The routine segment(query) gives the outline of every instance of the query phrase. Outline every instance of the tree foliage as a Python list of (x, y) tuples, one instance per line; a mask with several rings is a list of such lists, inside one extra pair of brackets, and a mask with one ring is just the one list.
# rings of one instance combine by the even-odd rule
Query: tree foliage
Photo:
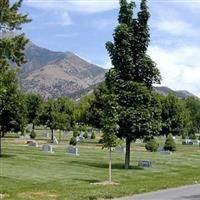
[(135, 6), (134, 2), (129, 3), (125, 0), (120, 0), (120, 10), (118, 19), (119, 25), (115, 28), (113, 36), (113, 42), (108, 42), (105, 44), (114, 67), (106, 74), (106, 86), (111, 89), (115, 95), (120, 108), (119, 125), (119, 136), (126, 138), (126, 145), (125, 168), (129, 168), (130, 156), (130, 143), (134, 140), (150, 134), (158, 134), (160, 127), (159, 114), (160, 112), (159, 103), (151, 91), (153, 83), (160, 83), (160, 75), (159, 71), (156, 67), (156, 65), (146, 53), (150, 38), (148, 23), (150, 15), (146, 2), (146, 0), (141, 0), (140, 9), (135, 19), (133, 16), (133, 10)]
[(187, 110), (183, 101), (177, 97), (171, 94), (170, 94), (166, 97), (162, 98), (161, 102), (162, 104), (162, 115), (161, 113), (162, 121), (162, 129), (161, 134), (166, 135), (167, 135), (170, 133), (173, 135), (181, 135), (186, 134), (184, 133), (188, 131), (188, 128), (190, 124), (190, 118), (188, 110)]
[(4, 136), (5, 132), (12, 130), (20, 130), (24, 133), (24, 128), (26, 123), (24, 102), (21, 99), (21, 95), (19, 89), (17, 85), (18, 84), (16, 76), (18, 69), (12, 69), (9, 65), (17, 66), (21, 66), (21, 64), (25, 63), (25, 58), (23, 50), (28, 41), (23, 34), (15, 35), (17, 30), (21, 30), (23, 24), (29, 22), (30, 20), (27, 15), (24, 15), (19, 12), (22, 2), (22, 0), (20, 0), (11, 5), (10, 0), (1, 0), (0, 3), (0, 87), (1, 85), (0, 94), (0, 119), (1, 117), (0, 126), (0, 156), (1, 154), (1, 137)]
[(33, 132), (34, 130), (35, 124), (37, 124), (39, 119), (39, 115), (41, 108), (41, 107), (43, 100), (41, 96), (42, 95), (30, 93), (25, 96), (26, 98), (27, 113), (28, 123), (32, 123), (33, 127), (32, 125)]

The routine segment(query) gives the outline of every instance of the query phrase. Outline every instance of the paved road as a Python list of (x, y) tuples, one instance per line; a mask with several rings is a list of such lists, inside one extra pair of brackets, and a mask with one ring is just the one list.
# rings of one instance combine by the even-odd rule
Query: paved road
[(156, 192), (147, 193), (139, 195), (135, 195), (130, 197), (126, 197), (117, 199), (114, 200), (200, 200), (200, 184), (196, 184), (196, 185), (187, 186), (183, 187), (170, 189), (158, 191)]

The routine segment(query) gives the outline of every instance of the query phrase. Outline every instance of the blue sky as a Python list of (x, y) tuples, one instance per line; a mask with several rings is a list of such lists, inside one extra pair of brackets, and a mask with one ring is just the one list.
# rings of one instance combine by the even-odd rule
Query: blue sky
[[(104, 68), (108, 68), (111, 66), (109, 58), (105, 48), (105, 42), (112, 39), (113, 30), (117, 23), (118, 7), (118, 0), (24, 0), (22, 11), (29, 14), (33, 21), (24, 26), (24, 31), (28, 37), (36, 44), (42, 47), (57, 51), (71, 51), (85, 59)], [(187, 90), (199, 96), (200, 96), (200, 39), (199, 35), (200, 31), (200, 0), (149, 0), (148, 4), (151, 12), (150, 26), (151, 32), (151, 41), (148, 52), (157, 65), (161, 72), (162, 78), (162, 84), (177, 90)], [(138, 0), (136, 2), (138, 7), (140, 1)]]

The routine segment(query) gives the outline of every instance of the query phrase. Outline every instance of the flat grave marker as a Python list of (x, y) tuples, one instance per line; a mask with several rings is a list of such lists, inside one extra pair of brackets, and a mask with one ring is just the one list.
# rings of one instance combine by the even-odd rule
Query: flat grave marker
[(140, 160), (138, 163), (139, 168), (140, 167), (147, 168), (152, 167), (152, 164), (150, 160)]

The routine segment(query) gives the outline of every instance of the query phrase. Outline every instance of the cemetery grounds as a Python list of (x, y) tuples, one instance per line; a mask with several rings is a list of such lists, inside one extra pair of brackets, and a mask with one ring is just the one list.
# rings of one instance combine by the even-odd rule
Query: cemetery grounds
[[(124, 157), (123, 153), (112, 152), (113, 162), (112, 178), (114, 182), (119, 183), (118, 185), (99, 185), (94, 183), (106, 181), (108, 178), (108, 151), (102, 148), (98, 141), (101, 135), (97, 134), (95, 140), (88, 139), (85, 141), (77, 144), (79, 156), (74, 156), (70, 155), (65, 151), (69, 145), (70, 134), (66, 137), (62, 136), (62, 141), (57, 145), (53, 145), (53, 149), (54, 153), (50, 154), (42, 152), (42, 145), (47, 143), (48, 141), (42, 137), (43, 131), (37, 131), (38, 136), (36, 139), (40, 147), (31, 147), (27, 146), (26, 141), (18, 138), (5, 138), (3, 142), (3, 151), (4, 155), (0, 160), (0, 199), (17, 200), (80, 200), (86, 199), (91, 200), (99, 200), (130, 195), (185, 185), (200, 183), (200, 148), (196, 146), (182, 145), (182, 140), (178, 139), (177, 152), (170, 155), (164, 155), (157, 153), (151, 153), (146, 151), (143, 143), (137, 144), (133, 143), (131, 147), (131, 169), (127, 170), (123, 169)], [(152, 163), (152, 167), (143, 169), (138, 167), (138, 160), (150, 160)], [(165, 140), (160, 138), (159, 142), (161, 146)], [(58, 132), (56, 137), (59, 138)]]

